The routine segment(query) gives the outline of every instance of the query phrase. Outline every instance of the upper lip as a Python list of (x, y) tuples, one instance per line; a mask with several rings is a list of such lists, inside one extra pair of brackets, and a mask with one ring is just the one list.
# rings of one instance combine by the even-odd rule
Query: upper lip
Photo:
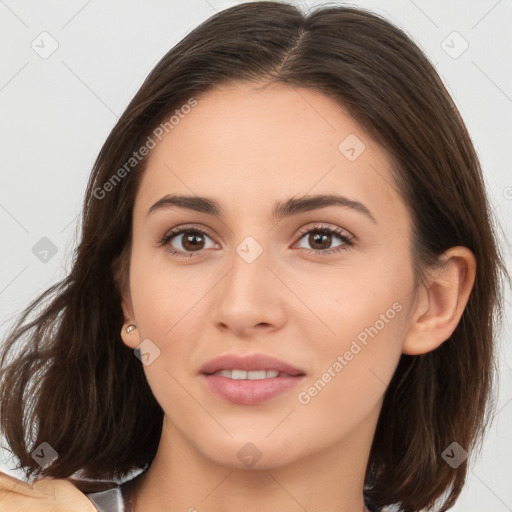
[(293, 376), (304, 375), (303, 371), (285, 362), (271, 356), (263, 354), (256, 354), (244, 355), (231, 353), (223, 355), (215, 358), (207, 362), (200, 368), (200, 372), (204, 374), (212, 374), (221, 370), (232, 370), (236, 369), (248, 371), (269, 370), (275, 370)]

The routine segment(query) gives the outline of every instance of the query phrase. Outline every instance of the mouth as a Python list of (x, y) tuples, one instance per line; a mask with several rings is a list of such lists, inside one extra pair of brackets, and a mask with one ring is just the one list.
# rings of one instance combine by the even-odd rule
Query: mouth
[(272, 378), (283, 377), (296, 376), (294, 375), (290, 375), (286, 373), (271, 369), (261, 370), (247, 371), (239, 369), (235, 369), (231, 370), (224, 369), (207, 375), (218, 375), (232, 379), (237, 380), (259, 380)]
[(305, 378), (305, 372), (281, 360), (262, 354), (241, 355), (237, 354), (226, 354), (210, 361), (201, 368), (200, 375), (208, 390), (221, 399), (239, 405), (256, 405), (261, 404), (291, 389), (297, 385)]

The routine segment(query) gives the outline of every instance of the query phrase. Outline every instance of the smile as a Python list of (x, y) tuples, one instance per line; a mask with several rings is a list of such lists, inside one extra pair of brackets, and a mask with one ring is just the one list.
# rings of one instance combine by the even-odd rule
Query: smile
[(237, 369), (231, 370), (219, 370), (211, 375), (218, 375), (232, 379), (239, 380), (259, 380), (279, 377), (288, 376), (288, 374), (281, 372), (277, 370), (260, 370), (248, 371)]

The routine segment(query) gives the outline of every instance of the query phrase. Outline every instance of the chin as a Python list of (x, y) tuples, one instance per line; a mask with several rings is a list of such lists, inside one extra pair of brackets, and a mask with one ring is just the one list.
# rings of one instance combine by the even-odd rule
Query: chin
[[(232, 469), (243, 469), (253, 471), (274, 469), (288, 464), (306, 455), (295, 451), (291, 451), (289, 447), (277, 437), (271, 440), (267, 438), (268, 432), (260, 435), (254, 435), (243, 438), (239, 436), (234, 439), (229, 437), (225, 438), (221, 441), (217, 440), (213, 440), (203, 447), (204, 440), (197, 445), (198, 449), (209, 459), (216, 464)], [(295, 447), (303, 445), (295, 440)]]

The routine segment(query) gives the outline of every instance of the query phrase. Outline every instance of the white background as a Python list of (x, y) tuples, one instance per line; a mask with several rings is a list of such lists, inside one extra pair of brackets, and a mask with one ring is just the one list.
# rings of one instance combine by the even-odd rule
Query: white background
[[(0, 0), (0, 173), (0, 225), (1, 247), (0, 284), (1, 338), (16, 316), (38, 293), (65, 275), (76, 243), (75, 231), (88, 176), (97, 153), (114, 124), (148, 73), (165, 52), (202, 21), (217, 11), (239, 2), (206, 0), (170, 1), (106, 1), (94, 0), (40, 1)], [(510, 0), (460, 0), (448, 2), (440, 0), (351, 1), (354, 6), (365, 7), (383, 15), (403, 28), (421, 47), (436, 67), (462, 114), (481, 159), (493, 209), (503, 228), (503, 250), (510, 268), (510, 228), (512, 221), (511, 125), (512, 117), (512, 4)], [(500, 362), (501, 376), (497, 413), (480, 458), (473, 464), (464, 492), (453, 510), (459, 512), (503, 512), (512, 510), (512, 367), (510, 294), (507, 289), (506, 321), (500, 337)], [(57, 254), (44, 264), (33, 254), (32, 247), (43, 237), (48, 237), (57, 248)], [(0, 469), (19, 477), (6, 453), (0, 451)], [(42, 52), (50, 50), (53, 39), (59, 47), (49, 56), (43, 59), (30, 45)], [(466, 45), (470, 46), (457, 58), (452, 57)], [(310, 1), (302, 5), (317, 5)]]

